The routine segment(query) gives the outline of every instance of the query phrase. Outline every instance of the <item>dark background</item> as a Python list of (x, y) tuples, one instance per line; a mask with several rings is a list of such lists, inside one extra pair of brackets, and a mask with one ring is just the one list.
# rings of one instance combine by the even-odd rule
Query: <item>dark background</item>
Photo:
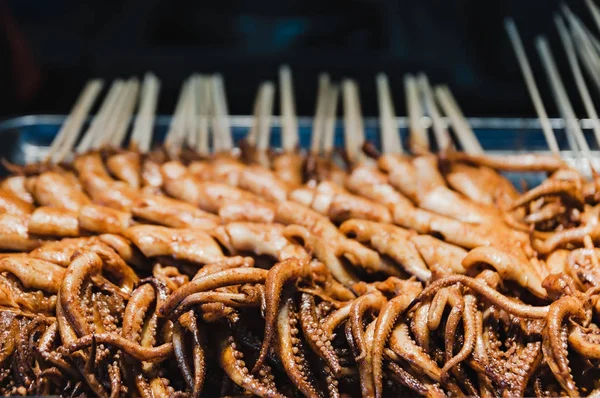
[[(298, 115), (313, 114), (318, 72), (327, 71), (336, 79), (352, 77), (359, 81), (363, 113), (368, 116), (377, 114), (374, 80), (376, 72), (387, 72), (392, 85), (397, 114), (404, 114), (403, 73), (425, 71), (433, 83), (448, 83), (468, 116), (535, 116), (503, 24), (503, 17), (512, 16), (517, 22), (549, 113), (556, 115), (549, 88), (532, 40), (538, 34), (547, 34), (578, 115), (584, 115), (552, 18), (561, 2), (552, 0), (414, 0), (410, 1), (322, 0), (276, 1), (227, 0), (211, 1), (110, 0), (83, 2), (74, 0), (52, 1), (0, 0), (0, 118), (27, 113), (67, 113), (87, 78), (100, 77), (108, 80), (153, 71), (163, 80), (158, 112), (172, 113), (181, 82), (192, 72), (220, 72), (224, 75), (231, 114), (250, 114), (258, 83), (266, 79), (277, 79), (277, 67), (284, 62), (292, 66)], [(566, 1), (593, 31), (597, 32), (583, 0)], [(598, 91), (591, 89), (597, 102)]]

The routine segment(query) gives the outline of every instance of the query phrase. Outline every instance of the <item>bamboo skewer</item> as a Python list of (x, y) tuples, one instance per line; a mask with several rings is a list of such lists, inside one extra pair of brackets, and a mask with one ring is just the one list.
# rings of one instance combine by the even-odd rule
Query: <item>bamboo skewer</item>
[(259, 117), (261, 110), (261, 98), (263, 94), (263, 85), (262, 82), (258, 89), (253, 108), (253, 122), (248, 132), (245, 137), (246, 144), (251, 148), (255, 149), (259, 127)]
[(209, 119), (211, 111), (211, 85), (208, 76), (200, 75), (196, 81), (196, 88), (198, 101), (197, 106), (197, 136), (198, 134), (196, 150), (201, 156), (206, 156), (210, 153), (209, 140)]
[(382, 148), (386, 148), (389, 153), (402, 153), (403, 149), (401, 141), (396, 117), (391, 96), (388, 79), (386, 75), (382, 73), (379, 73), (376, 78), (377, 91), (378, 95), (378, 100), (380, 115), (380, 123), (382, 144)]
[(106, 121), (107, 122), (100, 126), (101, 132), (100, 130), (93, 140), (92, 147), (93, 150), (98, 150), (109, 145), (116, 146), (113, 141), (117, 132), (121, 127), (124, 114), (127, 110), (131, 95), (132, 90), (135, 90), (135, 84), (133, 83), (133, 79), (129, 79), (124, 83), (123, 87), (118, 96), (113, 107), (112, 113), (107, 117)]
[(586, 0), (586, 4), (588, 7), (595, 23), (598, 29), (599, 31), (600, 29), (600, 11), (598, 7), (590, 0)]
[(91, 144), (91, 149), (98, 150), (107, 145), (111, 138), (117, 126), (119, 119), (119, 115), (124, 106), (131, 89), (130, 79), (123, 82), (122, 86), (115, 98), (111, 108), (110, 109), (105, 118), (98, 126), (99, 131), (95, 132)]
[(559, 15), (555, 15), (555, 23), (559, 32), (560, 37), (564, 47), (571, 70), (574, 76), (577, 87), (579, 91), (587, 113), (592, 122), (594, 134), (597, 142), (600, 143), (600, 122), (590, 94), (582, 74), (577, 58), (572, 40), (566, 27), (562, 19)]
[(233, 141), (231, 133), (231, 128), (229, 122), (225, 90), (222, 76), (218, 74), (211, 77), (212, 108), (213, 110), (213, 139), (214, 137), (213, 148), (213, 152), (231, 151), (233, 148)]
[(440, 103), (442, 108), (451, 121), (452, 125), (455, 126), (454, 130), (457, 138), (463, 149), (466, 153), (473, 154), (483, 154), (483, 149), (480, 144), (473, 131), (467, 122), (451, 92), (447, 86), (437, 86), (434, 91), (437, 98)]
[(197, 82), (200, 74), (193, 74), (190, 79), (190, 87), (187, 94), (186, 108), (184, 120), (186, 135), (185, 142), (189, 148), (195, 148), (197, 145), (198, 136), (197, 129), (197, 110), (200, 99), (198, 95)]
[(164, 146), (171, 157), (176, 157), (185, 137), (184, 128), (184, 124), (186, 108), (187, 106), (186, 101), (188, 97), (188, 91), (191, 87), (191, 79), (188, 78), (183, 84), (180, 93), (173, 116), (171, 120), (170, 126), (164, 141)]
[(108, 119), (114, 113), (116, 104), (124, 86), (124, 81), (120, 79), (116, 79), (112, 84), (105, 98), (90, 125), (84, 134), (80, 142), (76, 148), (76, 153), (83, 153), (89, 151), (92, 147), (94, 141), (102, 131), (102, 127), (106, 124)]
[[(347, 79), (343, 82), (344, 96), (344, 130), (345, 146), (347, 159), (351, 167), (353, 167), (360, 163), (366, 162), (371, 163), (373, 160), (367, 157), (363, 151), (363, 147), (365, 142), (365, 137), (364, 124), (359, 97), (358, 85), (355, 81)], [(346, 127), (348, 124), (349, 128)]]
[(273, 111), (273, 104), (275, 88), (273, 82), (262, 82), (259, 88), (255, 102), (254, 111), (253, 124), (249, 132), (245, 137), (246, 143), (250, 148), (254, 150), (254, 158), (250, 160), (257, 162), (265, 167), (270, 167), (270, 163), (268, 155), (268, 149), (270, 144), (271, 128), (271, 119)]
[(280, 99), (282, 134), (282, 147), (285, 152), (291, 152), (297, 149), (298, 141), (298, 128), (294, 101), (293, 86), (290, 67), (284, 65), (279, 70)]
[(404, 78), (404, 84), (409, 123), (409, 146), (412, 152), (416, 154), (429, 152), (430, 148), (429, 137), (428, 139), (427, 131), (423, 128), (422, 124), (423, 110), (419, 99), (416, 79), (411, 75), (406, 75)]
[(360, 119), (361, 119), (357, 95), (356, 83), (348, 79), (347, 79), (342, 83), (344, 106), (344, 125), (345, 149), (348, 160), (351, 164), (355, 164), (363, 159), (362, 147), (364, 140), (364, 131), (361, 131), (362, 124)]
[(577, 45), (576, 49), (581, 59), (588, 74), (595, 84), (596, 89), (600, 91), (600, 57), (598, 53), (600, 44), (596, 41), (594, 39), (593, 35), (585, 27), (580, 19), (563, 3), (562, 8), (563, 13), (569, 22), (572, 37)]
[(137, 78), (131, 78), (129, 84), (129, 91), (124, 101), (123, 107), (120, 110), (116, 127), (111, 138), (110, 143), (114, 148), (122, 148), (131, 120), (137, 102), (140, 84)]
[(323, 150), (323, 155), (327, 158), (331, 158), (333, 154), (337, 116), (337, 112), (339, 92), (340, 91), (339, 86), (332, 84), (329, 88), (327, 96), (327, 105), (325, 114), (325, 118), (323, 136), (323, 142), (322, 146)]
[(558, 156), (560, 155), (560, 150), (550, 122), (537, 87), (532, 71), (519, 34), (516, 25), (512, 19), (505, 19), (505, 27), (515, 53), (529, 93), (540, 122), (541, 127), (545, 137), (548, 146), (552, 153)]
[(150, 149), (154, 127), (155, 114), (160, 87), (160, 82), (156, 76), (151, 73), (146, 73), (142, 86), (139, 112), (135, 121), (130, 140), (130, 148), (139, 150), (142, 154), (148, 152)]
[(316, 104), (315, 116), (313, 122), (310, 151), (313, 155), (318, 156), (324, 139), (324, 133), (327, 108), (327, 101), (330, 84), (330, 80), (328, 74), (321, 74), (319, 77), (317, 101)]
[(65, 122), (54, 139), (47, 154), (47, 160), (53, 163), (57, 163), (63, 160), (71, 151), (86, 117), (102, 88), (103, 84), (102, 80), (92, 80), (87, 83), (71, 111)]
[(547, 42), (543, 36), (536, 39), (536, 46), (540, 55), (558, 107), (562, 117), (565, 121), (565, 126), (567, 133), (567, 137), (570, 143), (572, 151), (582, 151), (584, 155), (589, 156), (590, 150), (571, 105), (566, 92)]
[(275, 88), (274, 82), (264, 82), (261, 88), (262, 92), (260, 98), (260, 105), (258, 125), (258, 132), (256, 142), (256, 146), (261, 164), (268, 167), (268, 159), (265, 158), (270, 144), (271, 130), (271, 122), (273, 111)]
[(446, 125), (441, 116), (435, 101), (433, 90), (426, 75), (422, 73), (420, 73), (417, 78), (417, 83), (424, 100), (426, 109), (431, 119), (434, 136), (438, 147), (438, 151), (443, 152), (453, 147), (452, 139), (451, 138)]

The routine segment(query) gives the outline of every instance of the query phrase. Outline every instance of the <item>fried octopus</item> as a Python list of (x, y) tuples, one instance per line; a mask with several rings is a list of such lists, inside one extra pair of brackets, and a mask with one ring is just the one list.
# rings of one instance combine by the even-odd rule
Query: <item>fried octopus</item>
[[(381, 155), (376, 163), (356, 162), (348, 172), (328, 160), (306, 181), (302, 181), (302, 157), (288, 150), (259, 165), (221, 152), (210, 158), (173, 159), (158, 153), (143, 155), (133, 150), (107, 150), (78, 155), (72, 164), (23, 168), (0, 184), (0, 302), (0, 395), (121, 396), (199, 396), (330, 397), (355, 396), (594, 396), (600, 390), (600, 248), (599, 206), (596, 185), (555, 158), (534, 156), (501, 158), (452, 152), (414, 156)], [(503, 170), (544, 171), (552, 174), (540, 185), (520, 194), (499, 171)]]

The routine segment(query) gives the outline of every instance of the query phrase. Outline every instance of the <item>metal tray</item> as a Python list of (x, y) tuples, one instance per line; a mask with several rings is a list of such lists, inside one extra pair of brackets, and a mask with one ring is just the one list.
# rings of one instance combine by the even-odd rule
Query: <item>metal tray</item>
[[(24, 164), (39, 161), (43, 158), (53, 138), (66, 118), (64, 115), (29, 115), (6, 120), (0, 123), (0, 157), (16, 164)], [(469, 122), (486, 152), (491, 154), (538, 153), (547, 153), (548, 151), (538, 119), (496, 118), (470, 118)], [(556, 135), (564, 160), (584, 170), (587, 166), (581, 157), (569, 150), (563, 119), (551, 119), (551, 123)], [(230, 122), (235, 142), (245, 136), (253, 122), (251, 116), (231, 116)], [(592, 157), (596, 168), (600, 170), (600, 151), (591, 129), (591, 120), (581, 118), (580, 123), (592, 150)], [(305, 148), (309, 146), (312, 124), (312, 118), (298, 118), (300, 142), (301, 147)], [(163, 115), (157, 117), (153, 139), (155, 145), (162, 142), (172, 117)], [(374, 118), (367, 118), (364, 122), (366, 138), (378, 146), (380, 142), (378, 121)], [(271, 145), (276, 148), (280, 146), (280, 121), (278, 117), (272, 117)], [(517, 174), (508, 176), (514, 181), (525, 179), (529, 183), (536, 184), (542, 176), (530, 174), (525, 175)], [(335, 146), (343, 147), (343, 123), (339, 120), (336, 126)], [(407, 117), (398, 117), (399, 131), (405, 143), (407, 136)], [(431, 122), (426, 118), (422, 121), (426, 126)]]

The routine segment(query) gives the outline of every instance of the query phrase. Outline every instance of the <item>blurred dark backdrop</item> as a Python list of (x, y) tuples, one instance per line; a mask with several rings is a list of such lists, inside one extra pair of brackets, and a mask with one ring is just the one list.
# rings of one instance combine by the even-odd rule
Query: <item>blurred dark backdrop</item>
[[(405, 114), (402, 75), (408, 72), (425, 71), (433, 83), (448, 83), (468, 116), (535, 116), (503, 25), (503, 17), (512, 16), (516, 20), (550, 114), (556, 114), (548, 85), (533, 44), (534, 35), (547, 33), (576, 109), (583, 116), (582, 106), (576, 92), (552, 18), (559, 5), (559, 0), (452, 0), (387, 1), (379, 0), (300, 0), (276, 1), (222, 0), (216, 1), (164, 0), (111, 0), (93, 1), (59, 0), (52, 1), (0, 0), (0, 117), (30, 113), (67, 113), (87, 78), (98, 77), (109, 79), (153, 71), (163, 80), (159, 108), (160, 113), (172, 113), (181, 82), (192, 72), (223, 72), (231, 114), (250, 114), (257, 85), (265, 79), (277, 79), (277, 67), (285, 62), (292, 66), (298, 114), (313, 114), (318, 72), (327, 71), (335, 78), (352, 77), (359, 81), (364, 115), (377, 114), (374, 80), (376, 72), (387, 72), (393, 87), (397, 114)], [(596, 32), (583, 0), (566, 2)]]

